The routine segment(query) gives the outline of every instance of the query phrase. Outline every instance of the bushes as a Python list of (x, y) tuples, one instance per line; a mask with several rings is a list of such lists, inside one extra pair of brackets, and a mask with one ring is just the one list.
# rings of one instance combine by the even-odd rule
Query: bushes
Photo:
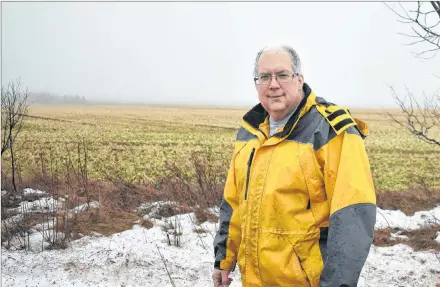
[(216, 215), (207, 209), (220, 205), (229, 160), (209, 149), (192, 153), (190, 162), (167, 162), (164, 174), (156, 182), (130, 183), (116, 178), (104, 180), (89, 179), (87, 167), (87, 143), (78, 143), (76, 160), (69, 156), (69, 161), (60, 164), (56, 159), (51, 158), (49, 163), (44, 164), (40, 174), (36, 173), (35, 177), (22, 179), (20, 174), (20, 191), (24, 186), (35, 187), (46, 192), (44, 194), (30, 193), (13, 193), (6, 172), (2, 172), (2, 189), (7, 190), (2, 195), (2, 219), (10, 219), (2, 221), (2, 243), (6, 248), (32, 249), (30, 237), (40, 233), (41, 249), (67, 248), (68, 242), (81, 236), (98, 233), (108, 235), (131, 228), (136, 222), (147, 228), (152, 228), (151, 221), (142, 218), (146, 211), (139, 212), (138, 207), (147, 202), (168, 202), (168, 204), (162, 204), (155, 213), (155, 217), (168, 217), (184, 213), (194, 212), (199, 224), (208, 221), (217, 221)]

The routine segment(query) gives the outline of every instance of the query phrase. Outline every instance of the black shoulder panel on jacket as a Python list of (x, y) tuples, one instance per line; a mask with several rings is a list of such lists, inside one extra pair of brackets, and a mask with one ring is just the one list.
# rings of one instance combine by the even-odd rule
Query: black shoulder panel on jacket
[[(333, 138), (337, 135), (327, 119), (318, 111), (316, 107), (312, 107), (298, 122), (297, 125), (292, 132), (286, 139), (288, 141), (294, 141), (306, 144), (312, 144), (315, 151), (319, 149), (326, 144)], [(357, 129), (353, 125), (345, 129), (346, 132), (354, 134), (361, 135)]]

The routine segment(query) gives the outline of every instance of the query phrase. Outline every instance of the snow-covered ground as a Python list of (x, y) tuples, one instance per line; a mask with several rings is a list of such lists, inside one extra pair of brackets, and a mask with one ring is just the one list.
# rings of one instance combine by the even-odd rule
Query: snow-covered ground
[(419, 211), (414, 213), (414, 215), (410, 216), (405, 215), (402, 211), (398, 210), (383, 210), (377, 207), (377, 218), (375, 228), (377, 229), (388, 228), (386, 227), (397, 228), (406, 230), (410, 230), (419, 229), (434, 224), (440, 224), (440, 206), (438, 206), (433, 209), (429, 211)]
[[(154, 219), (158, 203), (151, 205), (142, 205), (142, 209), (148, 209), (150, 213), (144, 217), (154, 222), (154, 228), (146, 229), (135, 223), (132, 229), (106, 237), (101, 236), (85, 237), (72, 242), (66, 250), (55, 250), (39, 252), (37, 246), (35, 251), (8, 251), (2, 247), (2, 286), (135, 286), (173, 286), (170, 281), (168, 271), (176, 287), (192, 287), (213, 286), (211, 278), (213, 267), (213, 251), (212, 244), (217, 224), (206, 222), (196, 227), (194, 214), (185, 214), (163, 219)], [(440, 280), (440, 262), (433, 252), (415, 252), (407, 245), (400, 244), (390, 247), (372, 247), (360, 279), (359, 286), (391, 287), (395, 286), (434, 287)], [(432, 211), (404, 218), (398, 211), (378, 210), (378, 228), (391, 227), (408, 228), (425, 225), (427, 220), (432, 220), (431, 214), (438, 215), (440, 206)], [(232, 275), (233, 281), (231, 287), (241, 286), (238, 268)], [(180, 246), (174, 246), (174, 231), (181, 232)], [(36, 231), (31, 237), (34, 247), (41, 241)], [(171, 224), (179, 228), (165, 230)], [(168, 237), (172, 244), (168, 245)], [(387, 222), (385, 227), (381, 222)], [(206, 232), (200, 232), (201, 227)], [(193, 232), (197, 228), (199, 232)]]

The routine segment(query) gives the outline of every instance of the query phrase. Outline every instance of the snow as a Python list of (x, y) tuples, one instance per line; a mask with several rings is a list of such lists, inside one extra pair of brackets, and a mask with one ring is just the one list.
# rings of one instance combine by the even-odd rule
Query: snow
[(433, 252), (415, 252), (409, 246), (402, 244), (398, 244), (390, 247), (380, 247), (372, 246), (368, 257), (361, 274), (361, 279), (358, 286), (376, 286), (399, 287), (397, 286), (426, 287), (435, 286), (436, 283), (440, 281), (440, 262)]
[(27, 201), (22, 201), (18, 207), (14, 209), (11, 209), (12, 212), (14, 210), (21, 213), (24, 209), (25, 210), (29, 212), (34, 212), (49, 213), (54, 212), (58, 210), (61, 210), (62, 206), (62, 202), (57, 200), (52, 197), (48, 196), (50, 197), (44, 197), (34, 201), (29, 202)]
[(399, 231), (395, 233), (390, 233), (391, 240), (407, 240), (409, 239), (408, 236), (404, 235), (401, 235), (402, 231)]
[[(109, 236), (97, 234), (73, 241), (66, 250), (41, 250), (41, 226), (36, 226), (30, 237), (32, 247), (31, 251), (13, 251), (2, 248), (2, 286), (139, 286), (158, 286), (163, 287), (172, 286), (167, 271), (169, 272), (175, 285), (181, 287), (192, 287), (213, 286), (211, 276), (213, 269), (213, 240), (218, 224), (206, 222), (198, 226), (193, 213), (184, 214), (158, 219), (157, 209), (166, 202), (148, 204), (142, 204), (139, 208), (147, 213), (144, 218), (152, 221), (154, 225), (150, 230), (135, 223), (132, 229)], [(416, 252), (406, 245), (399, 244), (389, 247), (380, 247), (372, 246), (360, 278), (358, 286), (363, 287), (423, 286), (424, 287), (435, 286), (440, 279), (440, 262), (433, 252)], [(399, 211), (378, 210), (378, 226), (383, 226), (379, 218), (383, 216), (385, 220), (395, 227), (415, 228), (426, 225), (431, 218), (429, 214), (439, 212), (438, 207), (430, 212), (420, 212), (411, 217), (403, 217)], [(242, 286), (239, 271), (237, 267), (231, 275), (233, 281), (230, 287)], [(180, 234), (180, 246), (174, 246), (175, 233)], [(394, 238), (402, 237), (401, 232), (390, 235)], [(206, 232), (193, 232), (196, 228)], [(218, 208), (210, 210), (218, 214)], [(51, 222), (46, 222), (45, 231)], [(436, 240), (440, 242), (440, 231)], [(80, 211), (85, 206), (73, 210)], [(92, 207), (98, 207), (95, 202)]]
[(407, 230), (413, 230), (428, 226), (434, 224), (440, 224), (440, 206), (438, 206), (433, 209), (428, 211), (419, 211), (414, 213), (414, 215), (410, 216), (405, 215), (402, 211), (398, 210), (384, 210), (377, 207), (377, 212), (375, 229), (383, 229), (388, 227), (393, 228), (397, 228)]
[(23, 188), (23, 193), (24, 195), (37, 194), (46, 194), (46, 192), (36, 189), (29, 188), (25, 188), (24, 190)]
[(436, 234), (437, 236), (435, 240), (436, 240), (436, 243), (437, 241), (440, 245), (440, 232), (437, 232)]
[(73, 208), (72, 211), (75, 213), (83, 212), (89, 210), (89, 208), (98, 208), (99, 206), (99, 202), (95, 201), (93, 201), (89, 203), (85, 203)]
[[(208, 286), (211, 282), (212, 263), (213, 253), (212, 246), (215, 224), (205, 224), (201, 226), (209, 230), (208, 234), (193, 233), (195, 219), (193, 214), (177, 215), (167, 220), (155, 220), (156, 226), (150, 229), (142, 228), (136, 224), (132, 229), (106, 237), (84, 237), (72, 243), (68, 250), (61, 250), (45, 251), (40, 253), (19, 251), (13, 252), (3, 250), (2, 261), (2, 286), (48, 286), (54, 282), (58, 286), (172, 286), (170, 282), (160, 255), (164, 257), (168, 269), (176, 286)], [(169, 246), (162, 227), (177, 221), (182, 233), (181, 247)], [(173, 243), (173, 236), (169, 237)]]

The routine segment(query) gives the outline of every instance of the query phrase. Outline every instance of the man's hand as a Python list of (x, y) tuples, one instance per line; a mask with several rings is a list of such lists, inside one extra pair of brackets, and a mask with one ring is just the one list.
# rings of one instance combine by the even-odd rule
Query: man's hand
[(232, 278), (229, 278), (230, 271), (224, 270), (215, 269), (212, 277), (214, 281), (214, 287), (225, 287), (230, 285), (232, 281)]

